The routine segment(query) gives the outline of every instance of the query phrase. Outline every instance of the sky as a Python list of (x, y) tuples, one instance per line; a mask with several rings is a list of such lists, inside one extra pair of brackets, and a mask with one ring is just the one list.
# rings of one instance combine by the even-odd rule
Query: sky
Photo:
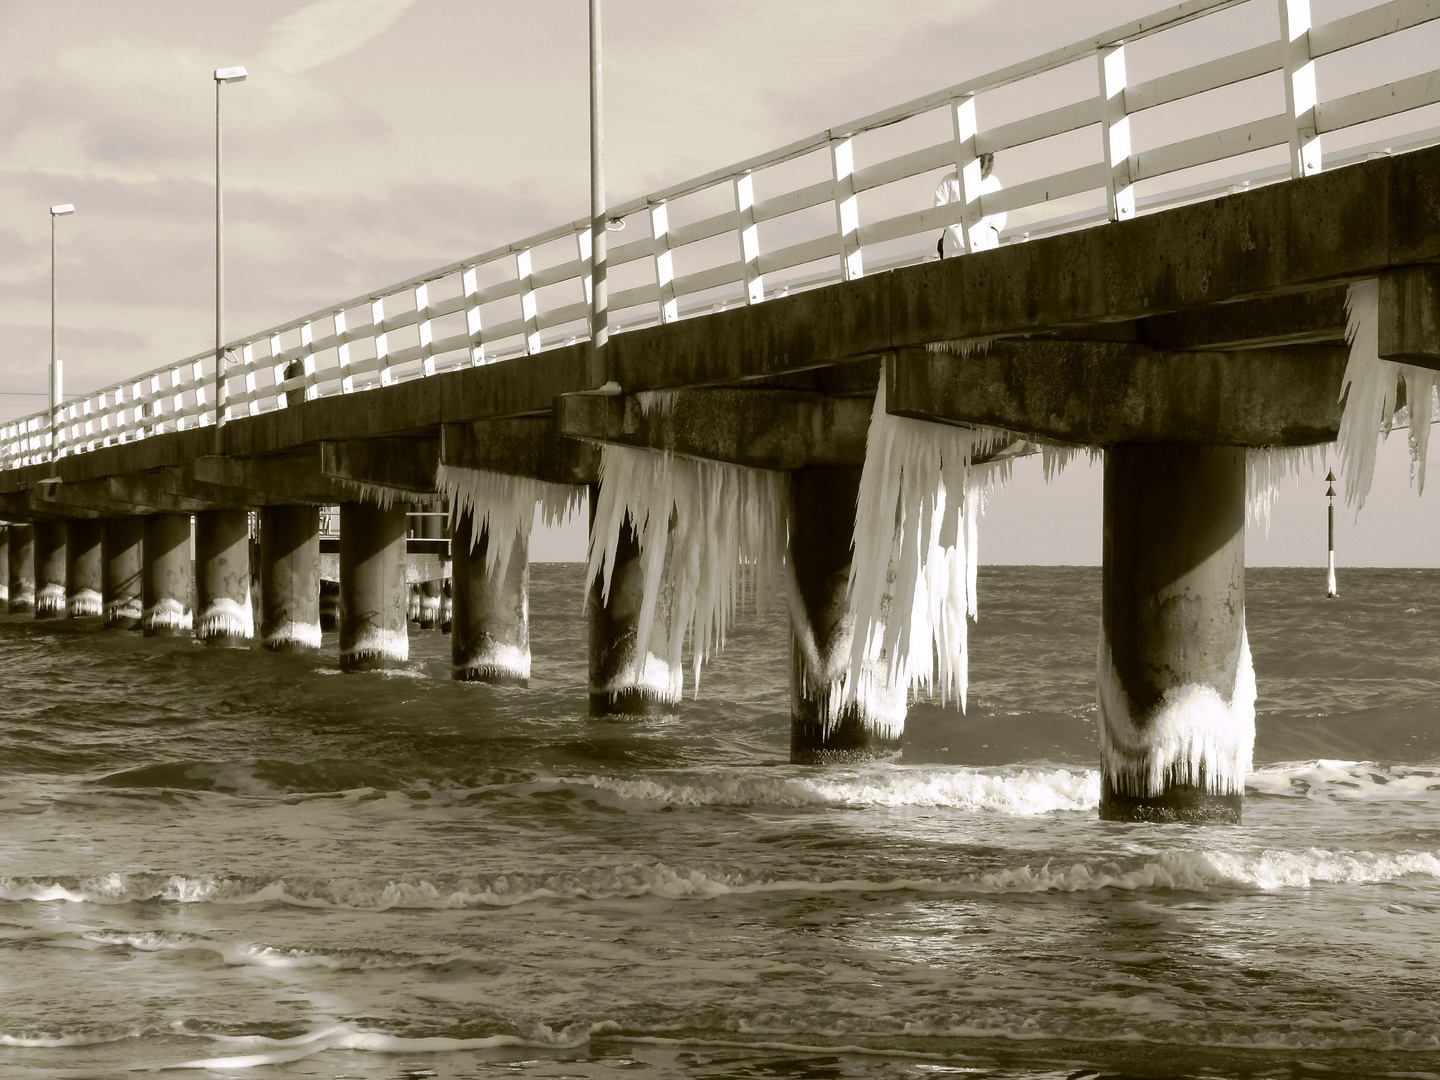
[[(205, 349), (213, 340), (214, 67), (245, 65), (251, 77), (224, 90), (227, 330), (236, 336), (585, 215), (589, 203), (586, 0), (357, 0), (210, 2), (206, 0), (0, 0), (0, 419), (42, 408), (49, 354), (49, 205), (73, 202), (76, 214), (57, 223), (58, 347), (66, 365), (66, 393), (84, 392)], [(937, 89), (1070, 43), (1163, 7), (1163, 0), (926, 0), (606, 0), (604, 17), (607, 190), (614, 204)], [(1013, 484), (992, 499), (981, 557), (1002, 562), (1091, 563), (1099, 561), (1100, 467), (1078, 463), (1047, 487), (1036, 462), (1018, 464)], [(1394, 440), (1381, 454), (1376, 493), (1359, 522), (1340, 532), (1350, 565), (1440, 565), (1435, 499), (1407, 492), (1408, 461)], [(1323, 484), (1309, 483), (1282, 497), (1268, 537), (1251, 535), (1252, 564), (1312, 565)], [(579, 557), (579, 524), (536, 539), (536, 557)]]

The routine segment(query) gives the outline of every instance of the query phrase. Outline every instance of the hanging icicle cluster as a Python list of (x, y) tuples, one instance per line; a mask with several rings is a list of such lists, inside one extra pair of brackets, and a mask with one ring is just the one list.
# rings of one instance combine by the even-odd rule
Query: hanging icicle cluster
[[(608, 603), (620, 534), (628, 518), (638, 539), (644, 588), (636, 639), (643, 650), (657, 628), (663, 632), (671, 685), (677, 698), (682, 680), (682, 646), (690, 638), (696, 693), (702, 664), (724, 644), (727, 626), (746, 587), (752, 588), (758, 609), (779, 581), (788, 531), (786, 477), (779, 473), (607, 444), (602, 449), (600, 494), (590, 535), (588, 580), (602, 577), (602, 599)], [(669, 599), (668, 627), (657, 627), (657, 616), (662, 618), (666, 593)]]
[(1301, 479), (1312, 474), (1317, 464), (1327, 461), (1330, 444), (1303, 446), (1278, 446), (1252, 447), (1247, 449), (1246, 524), (1264, 524), (1265, 534), (1269, 535), (1272, 511), (1279, 494), (1279, 484), (1288, 478), (1298, 484)]
[(1366, 280), (1351, 285), (1347, 292), (1347, 341), (1351, 349), (1340, 396), (1345, 402), (1338, 441), (1347, 502), (1361, 509), (1372, 483), (1378, 439), (1390, 432), (1399, 403), (1400, 384), (1403, 379), (1409, 415), (1409, 438), (1413, 479), (1422, 494), (1430, 428), (1435, 409), (1437, 371), (1380, 359), (1378, 352), (1379, 306), (1379, 280)]
[(525, 477), (445, 465), (443, 461), (437, 468), (436, 488), (450, 508), (452, 528), (467, 513), (472, 516), (471, 549), (478, 545), (480, 536), (488, 530), (490, 537), (486, 570), (493, 579), (504, 580), (513, 548), (513, 540), (517, 535), (529, 539), (538, 505), (544, 525), (559, 525), (584, 502), (584, 486), (553, 484)]
[(340, 478), (340, 485), (354, 493), (354, 501), (372, 503), (387, 511), (398, 502), (416, 505), (434, 505), (439, 499), (438, 494), (420, 492)]
[(886, 379), (883, 367), (870, 427), (859, 492), (850, 583), (855, 629), (845, 699), (865, 706), (867, 696), (875, 696), (880, 706), (898, 689), (914, 687), (933, 692), (937, 680), (942, 701), (954, 695), (965, 709), (968, 686), (966, 617), (976, 618), (977, 527), (986, 489), (1008, 480), (1010, 460), (976, 462), (1014, 438), (997, 429), (948, 427), (888, 414), (885, 402)]

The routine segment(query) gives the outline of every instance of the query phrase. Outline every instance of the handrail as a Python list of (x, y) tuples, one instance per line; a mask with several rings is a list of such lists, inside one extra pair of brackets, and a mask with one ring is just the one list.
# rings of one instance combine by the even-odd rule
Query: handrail
[[(1378, 119), (1399, 116), (1440, 101), (1440, 67), (1326, 99), (1315, 63), (1346, 63), (1347, 50), (1384, 38), (1426, 32), (1440, 16), (1440, 0), (1389, 0), (1312, 28), (1308, 0), (1189, 0), (1071, 45), (953, 85), (611, 207), (608, 217), (648, 229), (612, 258), (612, 327), (617, 332), (762, 300), (792, 288), (810, 288), (932, 257), (937, 230), (953, 226), (965, 250), (981, 220), (1009, 212), (1001, 238), (1012, 242), (1182, 204), (1197, 190), (1188, 169), (1223, 166), (1200, 185), (1208, 190), (1275, 179), (1286, 145), (1293, 177), (1351, 160), (1353, 148), (1321, 158), (1320, 141)], [(355, 392), (583, 340), (589, 280), (589, 219), (579, 219), (235, 339), (224, 347), (235, 369), (223, 379), (226, 420), (287, 407), (300, 400)], [(0, 467), (16, 467), (169, 431), (214, 424), (214, 352), (209, 349), (62, 404), (55, 433), (48, 411), (0, 424)], [(1132, 85), (1126, 81), (1127, 51), (1189, 23), (1209, 26), (1224, 55)], [(1053, 93), (1026, 114), (983, 123), (993, 93), (1089, 58), (1095, 63), (1095, 93), (1079, 100)], [(1172, 120), (1157, 145), (1134, 146), (1130, 122), (1210, 94), (1236, 94), (1256, 120), (1227, 107), (1210, 126)], [(1241, 9), (1279, 11), (1280, 37), (1239, 39), (1215, 17)], [(762, 187), (776, 168), (813, 157), (829, 178), (804, 177), (775, 191)], [(881, 132), (911, 120), (921, 122), (907, 145), (865, 155)], [(959, 177), (960, 202), (931, 207), (930, 188), (946, 170)], [(1005, 189), (982, 191), (978, 155), (994, 151)], [(1024, 175), (1024, 153), (1046, 144), (1042, 171)], [(536, 268), (536, 253), (564, 244), (570, 249)], [(686, 201), (703, 194), (714, 198), (696, 214)], [(976, 244), (994, 240), (986, 228), (975, 232)], [(1438, 140), (1431, 130), (1419, 135), (1421, 145)]]

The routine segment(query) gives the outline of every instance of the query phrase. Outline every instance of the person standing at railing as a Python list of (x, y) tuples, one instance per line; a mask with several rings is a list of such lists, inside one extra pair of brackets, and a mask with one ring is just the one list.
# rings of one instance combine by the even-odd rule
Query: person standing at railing
[[(971, 251), (979, 251), (997, 247), (1007, 216), (1004, 212), (983, 217), (970, 231)], [(935, 191), (935, 207), (964, 202), (963, 188), (958, 171), (952, 171), (941, 180)], [(961, 254), (964, 250), (960, 224), (947, 226), (937, 243), (937, 253), (941, 259)], [(980, 196), (999, 192), (1003, 186), (998, 177), (993, 175), (994, 153), (984, 153), (979, 159), (981, 173)]]

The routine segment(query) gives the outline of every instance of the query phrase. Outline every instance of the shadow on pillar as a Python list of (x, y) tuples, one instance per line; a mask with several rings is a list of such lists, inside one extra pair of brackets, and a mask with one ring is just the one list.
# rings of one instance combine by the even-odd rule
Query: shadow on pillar
[(339, 621), (339, 606), (340, 586), (338, 581), (327, 580), (322, 578), (320, 582), (319, 597), (319, 619), (321, 632), (333, 632), (338, 629)]
[(9, 529), (9, 539), (7, 555), (8, 575), (8, 611), (12, 614), (29, 614), (34, 612), (35, 596), (34, 528), (30, 525), (12, 525)]
[(35, 590), (34, 613), (37, 619), (65, 617), (66, 611), (66, 523), (62, 521), (38, 522), (34, 527), (34, 546)]
[[(594, 716), (633, 716), (673, 714), (679, 695), (669, 685), (669, 665), (653, 654), (637, 640), (644, 585), (638, 537), (628, 516), (617, 540), (608, 603), (602, 600), (602, 577), (598, 574), (590, 584), (587, 606), (589, 625), (589, 713)], [(598, 484), (590, 486), (590, 525), (593, 532), (598, 495)], [(657, 606), (655, 625), (663, 627), (667, 621), (663, 600)]]
[(248, 648), (254, 635), (250, 590), (250, 553), (248, 513), (243, 510), (204, 510), (195, 515), (197, 617), (195, 625), (196, 636), (206, 644), (219, 647)]
[(385, 508), (370, 503), (343, 503), (340, 507), (340, 530), (339, 661), (342, 672), (381, 670), (400, 666), (408, 661), (407, 590), (405, 578), (406, 533), (406, 511), (404, 506)]
[(154, 514), (144, 518), (142, 598), (143, 602), (142, 628), (145, 636), (190, 636), (192, 629), (191, 595), (190, 516), (182, 514)]
[(146, 519), (139, 517), (108, 518), (104, 523), (103, 578), (104, 625), (106, 629), (133, 629), (140, 626), (143, 614), (143, 543)]
[(1240, 821), (1244, 785), (1253, 752), (1255, 685), (1244, 620), (1245, 448), (1164, 444), (1112, 446), (1105, 456), (1103, 528), (1102, 619), (1098, 683), (1098, 718), (1102, 757), (1100, 817), (1104, 820), (1211, 823)]
[(456, 525), (451, 546), (452, 564), (452, 670), (455, 680), (527, 686), (530, 672), (531, 654), (528, 632), (528, 537), (518, 530), (509, 546), (508, 559), (502, 574), (497, 553), (491, 551), (489, 527), (473, 542), (473, 516), (466, 512)]
[(73, 618), (100, 616), (103, 611), (103, 541), (104, 523), (99, 520), (71, 520), (66, 527), (66, 551), (67, 567), (66, 582), (68, 615)]
[(800, 611), (791, 611), (791, 762), (799, 764), (833, 763), (892, 758), (900, 754), (904, 699), (899, 702), (901, 721), (869, 714), (858, 702), (836, 708), (833, 702), (841, 694), (839, 681), (849, 667), (854, 625), (849, 602), (851, 547), (861, 469), (814, 467), (792, 471), (790, 484), (792, 533), (789, 563), (793, 574)]
[(260, 511), (259, 569), (261, 581), (261, 642), (264, 649), (274, 652), (314, 652), (321, 648), (321, 601), (319, 523), (319, 508), (311, 506), (268, 506)]

